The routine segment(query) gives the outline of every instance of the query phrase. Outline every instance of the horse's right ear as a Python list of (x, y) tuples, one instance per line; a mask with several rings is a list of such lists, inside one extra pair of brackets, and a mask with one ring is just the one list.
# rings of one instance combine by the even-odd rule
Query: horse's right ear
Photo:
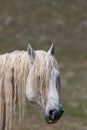
[(31, 57), (32, 63), (34, 61), (35, 57), (35, 53), (30, 44), (28, 44), (27, 51), (29, 55)]
[(54, 55), (55, 50), (54, 45), (53, 43), (48, 51), (48, 54), (53, 55)]

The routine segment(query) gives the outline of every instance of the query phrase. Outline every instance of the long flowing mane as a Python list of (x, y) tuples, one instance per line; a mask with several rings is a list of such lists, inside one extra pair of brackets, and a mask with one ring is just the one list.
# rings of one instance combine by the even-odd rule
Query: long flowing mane
[(10, 130), (11, 128), (12, 116), (15, 112), (15, 106), (17, 101), (18, 101), (19, 111), (19, 115), (21, 121), (21, 116), (25, 115), (24, 114), (25, 98), (25, 92), (26, 82), (29, 70), (29, 57), (27, 53), (28, 52), (22, 51), (13, 51), (15, 52), (4, 54), (5, 55), (0, 55), (0, 130)]
[[(56, 100), (54, 96), (53, 99), (52, 97), (53, 95), (53, 93), (49, 92), (51, 93), (51, 97), (53, 100), (54, 102), (53, 108), (51, 108), (49, 107), (53, 105), (52, 104), (48, 107), (51, 109), (51, 113), (49, 113), (49, 108), (48, 110), (49, 116), (49, 118), (47, 118), (47, 122), (50, 123), (50, 120), (54, 122), (58, 120), (61, 116), (63, 112), (61, 108), (60, 109), (58, 112), (56, 109), (57, 115), (58, 113), (57, 118), (55, 114), (54, 116), (54, 120), (50, 118), (52, 115), (53, 110), (55, 107), (59, 108), (57, 106), (61, 104), (60, 103), (58, 104), (59, 99), (58, 96), (57, 89), (55, 89), (55, 88), (57, 85), (58, 79), (57, 79), (59, 75), (59, 70), (57, 62), (54, 56), (53, 55), (54, 51), (52, 50), (54, 49), (53, 44), (48, 52), (46, 52), (41, 50), (37, 51), (33, 51), (31, 47), (28, 48), (27, 52), (25, 51), (15, 51), (11, 53), (7, 53), (3, 55), (0, 55), (0, 130), (11, 130), (12, 122), (15, 112), (16, 104), (18, 105), (19, 113), (19, 120), (20, 122), (23, 116), (24, 118), (25, 108), (25, 97), (27, 97), (29, 101), (32, 101), (32, 98), (36, 103), (36, 104), (43, 108), (42, 110), (45, 111), (46, 107), (46, 103), (48, 91), (49, 90), (51, 91), (52, 87), (52, 82), (53, 83), (54, 89), (54, 95), (56, 94)], [(51, 89), (48, 88), (50, 88), (51, 87)]]

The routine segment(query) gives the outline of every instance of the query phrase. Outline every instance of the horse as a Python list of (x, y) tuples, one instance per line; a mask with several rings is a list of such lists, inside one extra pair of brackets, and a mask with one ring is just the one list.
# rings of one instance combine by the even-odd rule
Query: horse
[(36, 50), (38, 51), (33, 50), (30, 44), (28, 44), (27, 51), (21, 51), (17, 50), (10, 53), (7, 53), (0, 55), (0, 130), (11, 130), (12, 123), (13, 117), (15, 113), (17, 104), (19, 108), (19, 120), (21, 120), (24, 115), (25, 111), (26, 97), (28, 100), (28, 101), (39, 106), (47, 123), (49, 123), (49, 124), (57, 122), (57, 120), (59, 120), (62, 115), (64, 111), (62, 106), (60, 100), (58, 89), (60, 81), (60, 73), (57, 61), (54, 56), (54, 45), (52, 44), (50, 48), (47, 52), (42, 50)]

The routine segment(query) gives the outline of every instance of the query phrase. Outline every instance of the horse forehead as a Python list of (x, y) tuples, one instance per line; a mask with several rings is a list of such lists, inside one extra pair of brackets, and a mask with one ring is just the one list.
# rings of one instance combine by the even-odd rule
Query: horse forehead
[(37, 52), (36, 50), (36, 55), (41, 58), (44, 58), (47, 54), (48, 53), (42, 50), (38, 50)]
[(37, 59), (36, 57), (37, 61), (38, 63), (39, 61), (39, 65), (42, 67), (46, 65), (50, 67), (51, 65), (51, 61), (50, 57), (47, 52), (43, 51), (37, 51), (36, 55), (37, 53)]

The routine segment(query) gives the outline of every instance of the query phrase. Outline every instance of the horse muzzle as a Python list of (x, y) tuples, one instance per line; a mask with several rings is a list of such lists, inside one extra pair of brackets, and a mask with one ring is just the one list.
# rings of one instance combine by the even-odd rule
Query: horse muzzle
[(65, 111), (61, 108), (59, 111), (55, 110), (50, 110), (48, 115), (45, 116), (45, 119), (47, 123), (51, 124), (57, 122), (57, 119), (58, 121), (63, 114), (64, 112)]

